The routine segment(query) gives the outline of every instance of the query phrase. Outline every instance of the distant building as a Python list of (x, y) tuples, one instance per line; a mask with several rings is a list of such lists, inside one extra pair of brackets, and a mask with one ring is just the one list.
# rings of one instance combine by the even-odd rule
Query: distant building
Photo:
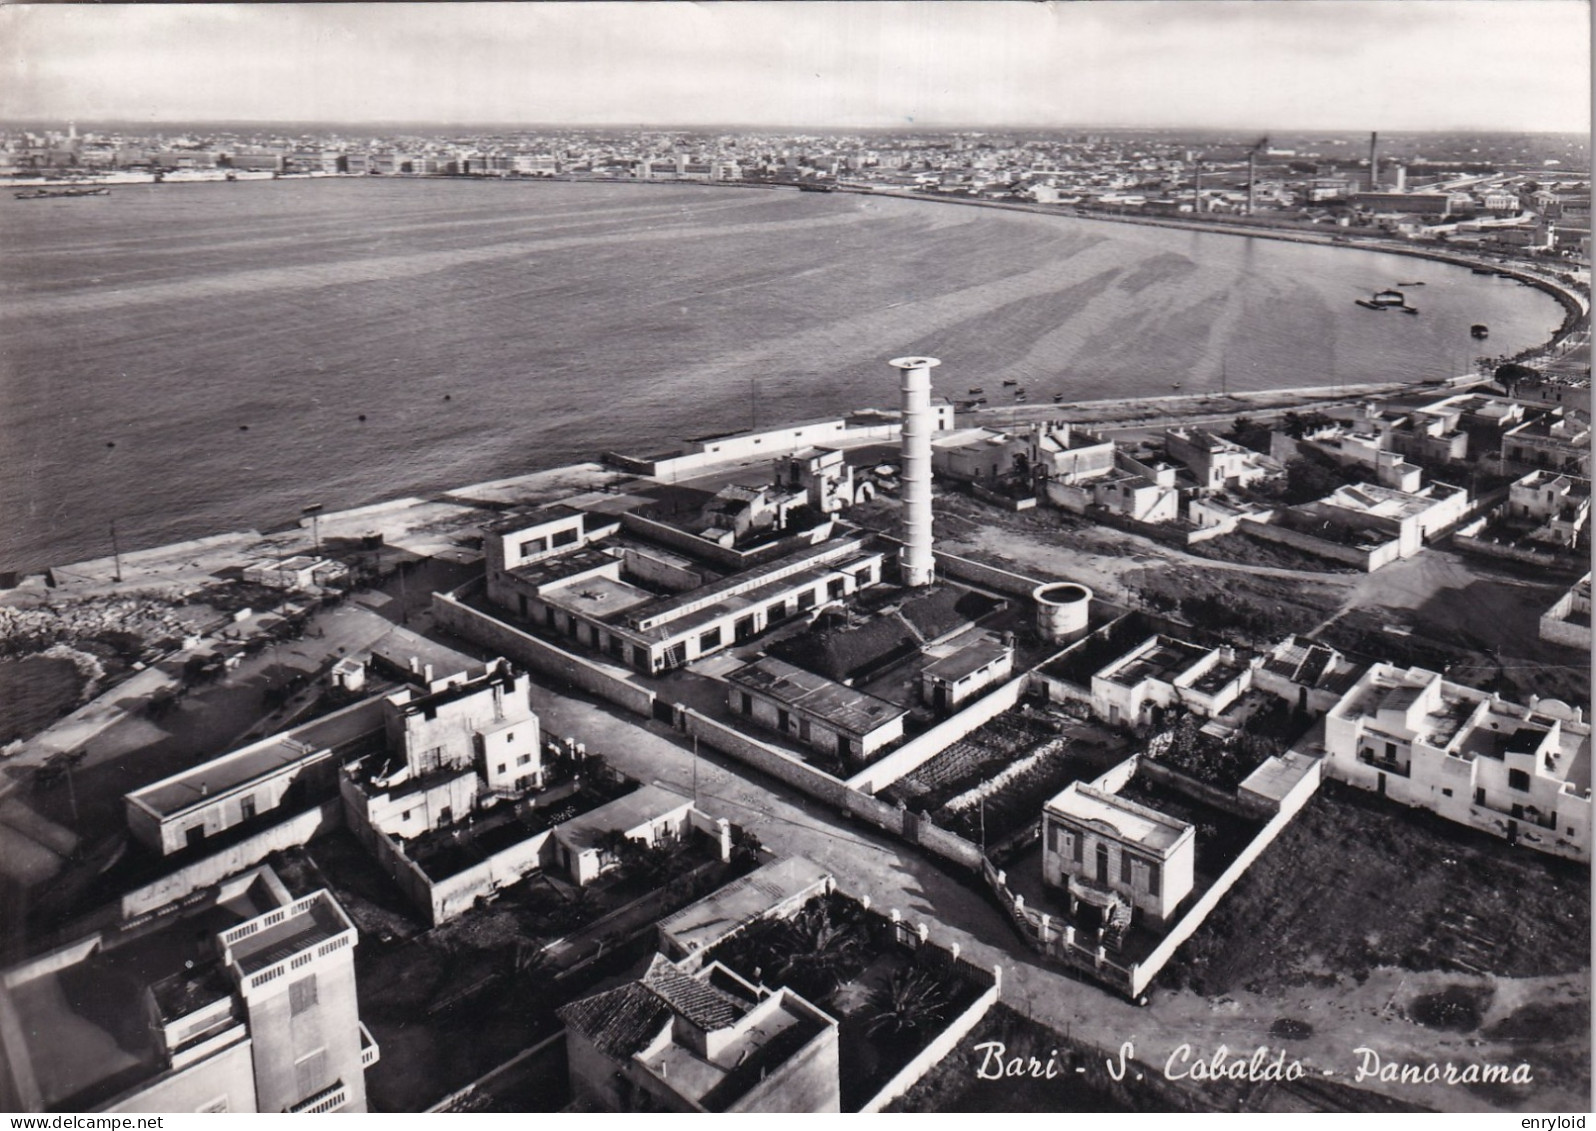
[(1503, 460), (1534, 468), (1541, 468), (1575, 474), (1588, 479), (1591, 471), (1590, 430), (1588, 416), (1561, 407), (1528, 420), (1503, 434), (1500, 456)]
[(308, 589), (319, 586), (328, 586), (347, 577), (348, 569), (342, 563), (329, 559), (300, 555), (281, 560), (258, 562), (245, 567), (242, 575), (245, 582), (281, 589), (292, 590)]
[(0, 1011), (5, 1039), (0, 1041), (0, 1105), (13, 1112), (365, 1112), (364, 1070), (378, 1061), (379, 1050), (359, 1018), (353, 957), (358, 933), (332, 896), (322, 890), (296, 900), (268, 867), (261, 867), (224, 881), (210, 898), (136, 928), (90, 935), (12, 967), (0, 976)]
[(641, 979), (563, 1006), (558, 1012), (565, 1025), (570, 1084), (579, 1108), (604, 1111), (839, 1112), (841, 1103), (837, 1021), (786, 988), (770, 990), (752, 985), (716, 962), (691, 974), (657, 954)]
[(1576, 547), (1586, 538), (1591, 502), (1591, 484), (1587, 479), (1544, 471), (1533, 471), (1510, 484), (1506, 508), (1509, 519), (1533, 527), (1527, 537), (1528, 541), (1569, 549)]
[(1360, 192), (1354, 192), (1349, 201), (1353, 208), (1366, 212), (1429, 216), (1448, 216), (1453, 210), (1453, 197), (1443, 193)]
[(1185, 466), (1195, 480), (1199, 491), (1220, 491), (1248, 486), (1262, 479), (1279, 475), (1282, 469), (1267, 457), (1201, 428), (1178, 427), (1166, 429), (1163, 436), (1165, 448), (1169, 458)]

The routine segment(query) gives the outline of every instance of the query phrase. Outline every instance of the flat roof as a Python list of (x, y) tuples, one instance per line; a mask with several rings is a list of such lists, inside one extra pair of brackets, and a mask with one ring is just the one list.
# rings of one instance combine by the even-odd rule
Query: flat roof
[(128, 794), (130, 799), (155, 812), (158, 817), (167, 818), (215, 798), (236, 787), (278, 771), (327, 754), (327, 749), (313, 747), (278, 734)]
[(411, 658), (415, 658), (423, 670), (430, 664), (435, 679), (441, 679), (467, 671), (479, 662), (455, 650), (411, 631), (401, 626), (396, 626), (370, 646), (368, 650), (374, 659), (379, 659), (397, 669), (408, 670)]
[(530, 529), (559, 520), (581, 515), (585, 512), (562, 502), (543, 505), (529, 510), (517, 511), (486, 525), (484, 529), (488, 534), (503, 534), (519, 530)]
[(1294, 751), (1266, 758), (1260, 766), (1241, 783), (1239, 788), (1277, 802), (1281, 800), (1311, 771), (1318, 760), (1306, 754)]
[(772, 657), (765, 657), (729, 674), (728, 681), (760, 693), (854, 735), (865, 735), (903, 716), (907, 711), (891, 702), (849, 687)]
[(227, 896), (140, 927), (70, 944), (82, 956), (59, 964), (45, 954), (11, 969), (0, 982), (0, 1011), (12, 1014), (20, 1041), (0, 1041), (0, 1052), (13, 1081), (22, 1067), (35, 1080), (42, 1110), (90, 1110), (166, 1070), (166, 1054), (159, 1027), (150, 1023), (147, 1004), (153, 999), (159, 1019), (169, 1022), (232, 994), (234, 984), (221, 969), (217, 935), (281, 904), (280, 882), (260, 878), (270, 869), (257, 869), (231, 884)]
[(1208, 654), (1208, 650), (1196, 645), (1161, 635), (1155, 635), (1132, 652), (1100, 670), (1094, 676), (1125, 687), (1131, 687), (1145, 680), (1154, 679), (1170, 683)]
[(1013, 652), (1011, 647), (994, 638), (983, 634), (977, 639), (959, 646), (957, 650), (929, 664), (923, 669), (923, 673), (948, 682), (956, 682)]
[(751, 873), (719, 889), (660, 922), (659, 929), (687, 952), (707, 950), (740, 926), (762, 917), (783, 903), (823, 884), (831, 875), (827, 870), (804, 857), (789, 857), (765, 864)]
[(1047, 811), (1104, 829), (1120, 840), (1165, 855), (1185, 836), (1193, 831), (1193, 826), (1140, 804), (1078, 782), (1073, 782), (1045, 805)]
[(692, 804), (691, 798), (654, 784), (646, 784), (628, 794), (555, 827), (554, 834), (562, 842), (579, 849), (595, 848), (605, 833), (616, 830), (630, 831), (668, 813)]
[(543, 591), (540, 595), (548, 604), (597, 620), (608, 622), (629, 611), (658, 600), (657, 594), (622, 580), (601, 575), (596, 575), (575, 580), (564, 586)]

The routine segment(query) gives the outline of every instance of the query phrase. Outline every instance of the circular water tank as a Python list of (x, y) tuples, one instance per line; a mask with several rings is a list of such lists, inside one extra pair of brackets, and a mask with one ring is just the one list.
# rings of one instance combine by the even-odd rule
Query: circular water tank
[(1046, 641), (1063, 642), (1079, 638), (1088, 630), (1092, 591), (1085, 586), (1073, 583), (1058, 583), (1039, 586), (1032, 593), (1037, 606), (1037, 630)]

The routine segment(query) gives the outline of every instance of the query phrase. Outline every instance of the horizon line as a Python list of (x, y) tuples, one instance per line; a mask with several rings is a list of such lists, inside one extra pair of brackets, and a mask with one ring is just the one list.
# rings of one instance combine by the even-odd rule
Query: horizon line
[[(59, 121), (67, 125), (84, 122), (123, 126), (222, 125), (265, 125), (453, 128), (474, 127), (523, 130), (542, 129), (631, 131), (636, 132), (815, 132), (838, 133), (863, 132), (1049, 132), (1053, 131), (1196, 132), (1253, 132), (1363, 134), (1370, 132), (1366, 125), (1336, 127), (1241, 124), (1237, 125), (1142, 125), (1075, 123), (1040, 124), (931, 122), (902, 125), (785, 125), (750, 123), (625, 123), (443, 119), (314, 119), (227, 117), (177, 117), (145, 120), (69, 115), (0, 116), (0, 125), (17, 126)], [(1587, 137), (1589, 132), (1578, 129), (1524, 129), (1504, 127), (1452, 125), (1421, 128), (1384, 128), (1376, 131), (1387, 137), (1444, 133)]]

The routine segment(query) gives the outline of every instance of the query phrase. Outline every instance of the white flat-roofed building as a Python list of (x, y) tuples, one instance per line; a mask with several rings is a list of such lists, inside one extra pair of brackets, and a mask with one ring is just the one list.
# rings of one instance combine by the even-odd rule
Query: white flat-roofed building
[(1156, 634), (1092, 676), (1092, 705), (1097, 716), (1113, 725), (1135, 725), (1155, 722), (1163, 710), (1179, 706), (1208, 717), (1221, 713), (1251, 686), (1253, 662), (1228, 646), (1210, 649)]
[(349, 571), (342, 562), (302, 554), (284, 559), (256, 562), (244, 567), (242, 578), (245, 582), (287, 590), (297, 590), (330, 585), (346, 577)]
[(1340, 780), (1553, 855), (1589, 861), (1591, 813), (1591, 727), (1578, 709), (1554, 699), (1538, 699), (1525, 706), (1446, 680), (1438, 672), (1376, 663), (1325, 717), (1326, 772)]
[(324, 890), (295, 899), (268, 866), (223, 881), (210, 897), (144, 924), (84, 937), (0, 972), (0, 1105), (10, 1111), (193, 1112), (365, 1112), (364, 1070), (379, 1060), (378, 1048), (359, 1018), (353, 958), (358, 933), (336, 901)]
[(963, 633), (942, 644), (928, 646), (924, 653), (933, 658), (920, 672), (920, 692), (922, 701), (939, 711), (954, 710), (989, 687), (1008, 678), (1012, 674), (1015, 648), (982, 629)]
[(1043, 879), (1047, 885), (1068, 890), (1073, 898), (1095, 902), (1094, 896), (1113, 893), (1123, 897), (1131, 906), (1161, 923), (1171, 918), (1194, 885), (1195, 827), (1112, 793), (1076, 781), (1048, 802), (1043, 811)]

